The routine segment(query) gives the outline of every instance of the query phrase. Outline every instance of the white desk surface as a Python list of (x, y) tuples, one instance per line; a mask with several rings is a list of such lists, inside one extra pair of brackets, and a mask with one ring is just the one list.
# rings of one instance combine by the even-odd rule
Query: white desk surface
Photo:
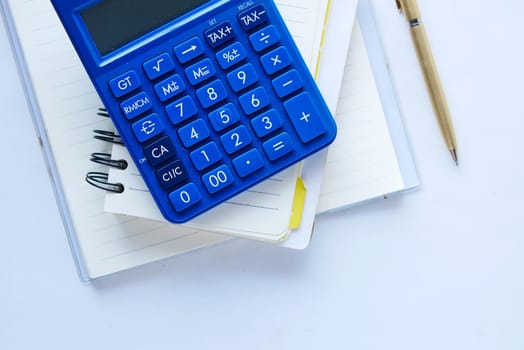
[(524, 4), (521, 0), (488, 1), (420, 0), (421, 9), (452, 112), (459, 144), (460, 166), (456, 168), (444, 147), (419, 70), (405, 20), (396, 11), (393, 0), (374, 0), (378, 22), (386, 45), (400, 101), (422, 183), (418, 191), (367, 204), (318, 219), (314, 238), (308, 250), (298, 252), (241, 240), (202, 250), (86, 285), (79, 282), (32, 125), (4, 29), (0, 29), (0, 78), (2, 170), (0, 174), (0, 349), (20, 349), (439, 349), (524, 349), (524, 142), (524, 54), (522, 17)]

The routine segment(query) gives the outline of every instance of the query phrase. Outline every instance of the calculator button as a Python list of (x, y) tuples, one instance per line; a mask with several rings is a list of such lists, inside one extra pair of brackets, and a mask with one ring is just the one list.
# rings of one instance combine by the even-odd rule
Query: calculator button
[(161, 168), (156, 172), (157, 178), (164, 189), (172, 188), (182, 183), (187, 180), (188, 174), (181, 160), (177, 160)]
[(232, 154), (250, 145), (252, 141), (252, 138), (249, 132), (245, 126), (241, 125), (220, 137), (220, 140), (225, 149), (228, 154)]
[(305, 143), (309, 142), (319, 136), (323, 134), (326, 130), (319, 113), (311, 101), (312, 99), (308, 92), (303, 92), (298, 95), (284, 102), (284, 107), (292, 123), (302, 142)]
[(267, 12), (263, 5), (260, 4), (256, 6), (242, 12), (237, 15), (238, 20), (244, 30), (248, 31), (254, 28), (267, 22), (268, 18)]
[(153, 80), (172, 71), (174, 68), (174, 63), (170, 56), (166, 53), (164, 53), (152, 59), (147, 61), (143, 64), (143, 68), (147, 76), (151, 80)]
[(180, 94), (185, 91), (186, 87), (180, 75), (176, 74), (162, 81), (154, 86), (155, 91), (159, 99), (164, 102)]
[(269, 105), (270, 103), (270, 99), (267, 93), (263, 87), (259, 87), (239, 97), (239, 101), (242, 108), (244, 112), (248, 115), (250, 115)]
[(205, 123), (202, 119), (198, 119), (193, 122), (179, 129), (178, 130), (178, 134), (184, 146), (188, 148), (193, 146), (198, 143), (207, 139), (210, 135), (209, 129)]
[(216, 163), (222, 159), (222, 154), (215, 142), (210, 142), (190, 153), (190, 157), (196, 169), (200, 171)]
[(274, 131), (279, 129), (282, 125), (282, 120), (278, 112), (274, 109), (272, 109), (251, 120), (251, 124), (254, 130), (256, 135), (260, 138), (264, 137), (268, 135)]
[(236, 108), (231, 102), (225, 105), (210, 113), (209, 113), (208, 117), (214, 129), (218, 132), (223, 130), (228, 127), (236, 123), (241, 119)]
[(275, 26), (271, 25), (260, 30), (249, 36), (249, 41), (250, 39), (251, 44), (256, 52), (260, 52), (272, 46), (280, 41), (280, 36)]
[(164, 131), (164, 127), (158, 115), (156, 114), (152, 114), (132, 124), (132, 129), (138, 141), (142, 143), (147, 141)]
[(185, 96), (181, 98), (166, 106), (165, 110), (171, 122), (175, 125), (177, 125), (186, 120), (196, 115), (198, 111), (198, 109), (193, 99), (189, 96)]
[(235, 43), (216, 53), (216, 57), (219, 64), (222, 69), (227, 69), (244, 60), (248, 56), (243, 46), (239, 42), (235, 42)]
[(216, 70), (213, 64), (210, 59), (205, 59), (185, 69), (185, 74), (191, 85), (196, 85), (205, 81), (211, 78), (216, 74)]
[(234, 92), (238, 92), (256, 83), (259, 79), (255, 69), (252, 64), (248, 63), (233, 71), (226, 76), (229, 83)]
[(144, 153), (147, 159), (152, 166), (156, 166), (175, 156), (176, 152), (174, 147), (169, 137), (165, 136), (144, 148)]
[(215, 80), (209, 84), (197, 90), (196, 89), (196, 94), (201, 104), (204, 108), (208, 108), (213, 106), (223, 101), (228, 97), (228, 93), (223, 83), (219, 80)]
[(240, 177), (245, 177), (250, 175), (256, 171), (264, 167), (264, 161), (262, 157), (257, 149), (252, 149), (233, 159), (233, 165)]
[(188, 62), (204, 53), (204, 47), (202, 42), (199, 37), (194, 37), (174, 47), (174, 51), (175, 55), (180, 63), (183, 64)]
[(283, 98), (297, 91), (303, 87), (303, 82), (298, 72), (294, 69), (293, 69), (278, 77), (271, 82), (277, 95), (281, 98)]
[(276, 73), (287, 67), (291, 64), (290, 56), (288, 50), (282, 46), (278, 48), (262, 56), (261, 56), (260, 60), (265, 71), (269, 75)]
[(121, 97), (127, 94), (136, 90), (140, 87), (141, 83), (138, 77), (135, 72), (131, 70), (110, 80), (109, 82), (109, 86), (114, 96), (117, 98)]
[(217, 168), (209, 172), (202, 176), (202, 180), (208, 192), (212, 194), (217, 192), (233, 184), (233, 176), (228, 166), (226, 165), (222, 165)]
[(149, 97), (144, 91), (138, 94), (125, 101), (120, 104), (121, 109), (125, 117), (130, 120), (144, 113), (152, 108), (152, 103)]
[(289, 135), (285, 132), (280, 134), (263, 143), (263, 148), (269, 159), (273, 161), (278, 159), (290, 153), (294, 149), (294, 145)]
[(170, 193), (168, 197), (175, 210), (178, 212), (182, 212), (188, 208), (196, 204), (201, 201), (201, 196), (200, 192), (195, 184), (191, 182), (174, 191)]
[(205, 31), (204, 35), (209, 45), (213, 48), (215, 48), (227, 42), (235, 37), (233, 28), (230, 23), (227, 21), (219, 24)]

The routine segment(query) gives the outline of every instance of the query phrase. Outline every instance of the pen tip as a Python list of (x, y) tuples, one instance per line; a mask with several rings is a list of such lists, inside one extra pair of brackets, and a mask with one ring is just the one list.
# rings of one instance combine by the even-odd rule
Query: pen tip
[(456, 149), (452, 149), (450, 150), (452, 158), (457, 166), (459, 165), (458, 160), (457, 152)]

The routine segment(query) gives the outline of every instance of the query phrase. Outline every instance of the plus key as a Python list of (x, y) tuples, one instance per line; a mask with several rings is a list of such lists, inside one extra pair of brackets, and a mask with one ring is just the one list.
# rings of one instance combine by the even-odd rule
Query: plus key
[(293, 126), (302, 142), (307, 143), (322, 135), (326, 130), (321, 116), (311, 100), (311, 98), (308, 92), (303, 92), (285, 102), (284, 103), (284, 107), (291, 121)]

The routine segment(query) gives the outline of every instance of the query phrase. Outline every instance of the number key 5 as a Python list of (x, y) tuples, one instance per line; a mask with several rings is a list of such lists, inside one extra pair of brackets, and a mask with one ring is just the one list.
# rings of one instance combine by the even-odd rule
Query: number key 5
[(232, 125), (238, 122), (240, 119), (238, 112), (236, 108), (232, 103), (228, 103), (222, 107), (210, 113), (208, 117), (214, 129), (219, 132)]

